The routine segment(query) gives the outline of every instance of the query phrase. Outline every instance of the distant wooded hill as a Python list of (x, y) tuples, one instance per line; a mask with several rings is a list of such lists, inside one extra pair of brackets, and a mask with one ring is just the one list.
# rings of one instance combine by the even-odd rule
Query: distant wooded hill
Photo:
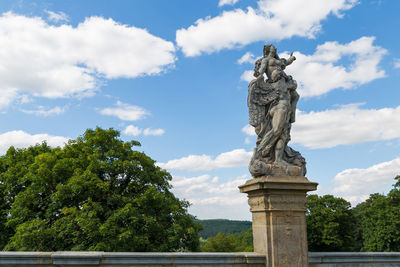
[(223, 233), (225, 234), (232, 233), (236, 233), (243, 232), (249, 229), (252, 225), (251, 221), (239, 221), (223, 219), (212, 219), (208, 220), (198, 220), (199, 223), (203, 226), (203, 230), (199, 232), (199, 236), (205, 239), (215, 236), (219, 233)]

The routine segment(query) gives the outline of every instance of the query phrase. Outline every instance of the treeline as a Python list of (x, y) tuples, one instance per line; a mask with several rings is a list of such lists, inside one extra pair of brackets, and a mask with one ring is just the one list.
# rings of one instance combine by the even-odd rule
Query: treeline
[[(371, 194), (367, 200), (352, 208), (350, 203), (342, 198), (335, 197), (331, 195), (326, 195), (322, 196), (312, 195), (307, 196), (307, 210), (306, 214), (308, 243), (309, 251), (332, 251), (365, 252), (369, 251), (380, 252), (400, 251), (400, 176), (396, 176), (392, 190), (386, 195), (380, 194)], [(201, 251), (217, 252), (252, 251), (252, 233), (251, 228), (241, 233), (229, 234), (220, 233), (201, 242)]]
[(250, 228), (244, 232), (238, 233), (228, 233), (226, 234), (222, 233), (218, 233), (215, 237), (210, 237), (206, 240), (201, 240), (201, 251), (208, 252), (253, 252), (253, 241), (252, 228)]
[(210, 237), (216, 236), (219, 233), (227, 234), (230, 233), (238, 233), (243, 232), (249, 229), (252, 225), (251, 221), (227, 220), (229, 219), (210, 219), (208, 220), (197, 220), (197, 222), (203, 226), (203, 229), (199, 232), (199, 236), (202, 238), (206, 239)]

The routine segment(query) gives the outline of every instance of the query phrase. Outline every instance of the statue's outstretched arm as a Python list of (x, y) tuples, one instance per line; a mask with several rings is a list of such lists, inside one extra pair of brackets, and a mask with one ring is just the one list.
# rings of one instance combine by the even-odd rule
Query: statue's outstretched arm
[(296, 59), (296, 58), (297, 57), (293, 56), (293, 52), (291, 53), (289, 58), (284, 61), (286, 61), (285, 64), (287, 66), (293, 63)]

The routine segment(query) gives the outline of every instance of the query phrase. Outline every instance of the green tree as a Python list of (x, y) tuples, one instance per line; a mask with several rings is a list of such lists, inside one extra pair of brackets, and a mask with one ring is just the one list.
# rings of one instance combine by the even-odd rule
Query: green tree
[(387, 252), (394, 251), (400, 251), (400, 176), (397, 176), (393, 189), (389, 192), (387, 196), (380, 194), (371, 194), (369, 198), (364, 202), (358, 205), (353, 209), (360, 223), (361, 235), (362, 251), (383, 251)]
[(252, 252), (253, 250), (253, 237), (252, 228), (247, 229), (249, 230), (243, 232), (237, 233), (232, 234), (234, 238), (236, 241), (238, 247), (238, 251), (243, 252)]
[(318, 196), (316, 195), (307, 195), (307, 210), (306, 214), (307, 226), (308, 246), (310, 251), (353, 251), (357, 250), (356, 246), (356, 232), (354, 227), (355, 219), (349, 202), (341, 198), (337, 198), (331, 195)]
[(243, 232), (231, 234), (218, 233), (215, 237), (210, 237), (206, 240), (204, 242), (201, 247), (201, 250), (205, 252), (253, 252), (253, 241), (252, 228), (247, 229), (249, 230)]
[(236, 252), (240, 251), (237, 244), (235, 239), (232, 234), (227, 234), (219, 233), (214, 237), (209, 237), (206, 242), (204, 246), (201, 247), (201, 251), (208, 252)]
[(187, 212), (188, 202), (177, 199), (170, 191), (170, 174), (156, 166), (154, 161), (143, 153), (132, 148), (141, 144), (135, 141), (125, 142), (119, 139), (119, 132), (112, 129), (106, 130), (98, 128), (94, 130), (87, 130), (83, 136), (69, 142), (62, 148), (51, 148), (44, 143), (24, 149), (15, 149), (11, 147), (4, 156), (0, 157), (0, 229), (7, 228), (8, 234), (5, 241), (0, 238), (0, 245), (7, 250), (38, 250), (45, 251), (68, 250), (137, 251), (158, 251), (197, 250), (199, 246), (198, 232), (201, 228)]
[(5, 193), (6, 193), (4, 184), (0, 183), (0, 250), (6, 245), (11, 234), (12, 233), (10, 228), (6, 225), (9, 208), (5, 199)]

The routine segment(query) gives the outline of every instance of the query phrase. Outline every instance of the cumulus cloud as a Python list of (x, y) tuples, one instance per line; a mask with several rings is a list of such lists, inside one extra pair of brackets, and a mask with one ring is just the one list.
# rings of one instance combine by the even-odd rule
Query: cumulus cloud
[(296, 121), (292, 126), (292, 141), (312, 149), (335, 147), (339, 145), (347, 145), (371, 141), (388, 140), (400, 138), (400, 106), (393, 108), (371, 109), (362, 109), (362, 104), (358, 103), (341, 106), (336, 109), (322, 111), (316, 112), (312, 111), (308, 113), (297, 110), (297, 116)]
[[(18, 90), (9, 88), (5, 89), (0, 89), (1, 90), (0, 99), (0, 109), (7, 107), (11, 104), (13, 100), (17, 100), (19, 97)], [(1, 62), (0, 65), (1, 67)], [(1, 80), (0, 82), (1, 84)]]
[(120, 101), (117, 101), (116, 106), (117, 107), (109, 108), (104, 108), (99, 112), (103, 115), (117, 116), (120, 120), (130, 121), (134, 121), (138, 120), (143, 119), (149, 115), (150, 114), (148, 111), (141, 107), (124, 103)]
[(68, 142), (69, 138), (61, 136), (54, 136), (47, 134), (35, 134), (33, 135), (20, 130), (15, 131), (11, 131), (1, 134), (0, 135), (0, 154), (5, 154), (7, 150), (8, 150), (10, 146), (14, 146), (16, 148), (25, 148), (33, 145), (43, 143), (41, 142), (46, 141), (48, 145), (53, 147), (62, 146)]
[(50, 21), (56, 22), (67, 21), (65, 22), (69, 21), (68, 15), (63, 12), (55, 12), (47, 10), (45, 11), (48, 15), (47, 19)]
[[(376, 37), (362, 37), (346, 44), (340, 44), (337, 42), (327, 42), (318, 46), (315, 53), (311, 55), (305, 55), (298, 52), (294, 53), (297, 59), (287, 70), (287, 73), (293, 75), (299, 84), (298, 90), (302, 97), (311, 97), (325, 94), (334, 89), (340, 88), (347, 89), (352, 89), (358, 86), (386, 76), (384, 70), (379, 67), (382, 57), (388, 52), (381, 47), (373, 45)], [(336, 63), (348, 58), (351, 62), (348, 66), (341, 65)], [(288, 57), (288, 54), (283, 53), (281, 57)]]
[(254, 64), (255, 60), (256, 60), (254, 56), (255, 55), (250, 52), (245, 53), (240, 59), (238, 59), (237, 63), (240, 64), (248, 63), (253, 64)]
[(138, 136), (142, 134), (145, 136), (150, 136), (148, 135), (156, 136), (160, 136), (164, 134), (166, 132), (162, 129), (154, 129), (148, 128), (142, 129), (136, 126), (132, 125), (128, 125), (123, 132), (124, 134), (134, 136)]
[(56, 26), (47, 24), (41, 17), (28, 17), (8, 12), (0, 15), (0, 51), (7, 51), (7, 53), (0, 53), (0, 89), (2, 93), (0, 100), (0, 109), (8, 106), (23, 93), (36, 97), (56, 98), (67, 97), (80, 97), (93, 95), (95, 91), (99, 86), (99, 79), (126, 78), (132, 78), (144, 75), (160, 74), (175, 63), (175, 48), (173, 44), (149, 33), (147, 30), (119, 23), (113, 20), (100, 17), (89, 17), (75, 27), (67, 24)]
[(360, 169), (356, 168), (352, 169), (347, 169), (337, 174), (334, 178), (335, 188), (333, 189), (333, 193), (344, 198), (349, 201), (354, 205), (366, 200), (370, 194), (379, 192), (380, 194), (379, 190), (384, 190), (394, 182), (393, 178), (400, 174), (400, 156), (390, 161), (380, 163), (365, 169)]
[(244, 72), (243, 73), (240, 78), (240, 80), (248, 82), (252, 81), (252, 80), (256, 78), (253, 75), (254, 72), (252, 70), (248, 70)]
[(249, 125), (245, 125), (242, 129), (242, 132), (246, 134), (247, 135), (252, 136), (256, 136), (256, 134), (253, 126)]
[(157, 163), (158, 166), (165, 169), (176, 170), (187, 170), (191, 171), (208, 170), (233, 167), (247, 166), (249, 162), (253, 152), (248, 152), (243, 149), (236, 149), (231, 151), (222, 153), (213, 159), (211, 156), (203, 154), (204, 155), (189, 155), (189, 156), (171, 160), (165, 163)]
[(203, 53), (210, 53), (226, 49), (230, 49), (242, 46), (258, 41), (265, 41), (280, 40), (297, 36), (310, 38), (314, 38), (321, 28), (321, 21), (325, 19), (331, 14), (341, 18), (342, 12), (351, 8), (359, 1), (355, 0), (328, 0), (324, 1), (316, 0), (303, 1), (293, 0), (259, 0), (257, 8), (247, 7), (247, 10), (240, 9), (236, 9), (232, 11), (224, 11), (221, 15), (211, 18), (198, 19), (195, 23), (186, 29), (184, 28), (177, 30), (176, 35), (176, 42), (186, 56), (197, 56)]
[(237, 0), (220, 0), (218, 4), (219, 7), (226, 5), (233, 5), (237, 3), (239, 1)]
[(213, 177), (208, 174), (197, 176), (198, 177), (183, 177), (174, 175), (171, 183), (173, 187), (172, 190), (177, 197), (188, 200), (193, 205), (189, 208), (191, 213), (201, 218), (220, 218), (243, 219), (249, 219), (248, 205), (246, 195), (239, 193), (238, 186), (244, 184), (248, 178), (246, 174), (221, 183), (219, 177)]
[(59, 115), (64, 113), (66, 108), (57, 106), (53, 108), (47, 108), (43, 106), (38, 106), (38, 108), (34, 110), (31, 110), (21, 109), (21, 111), (27, 114), (32, 114), (38, 116), (43, 116), (45, 117), (55, 115)]
[[(242, 129), (242, 132), (249, 136), (256, 136), (256, 134), (253, 126), (249, 125), (245, 125)], [(246, 143), (247, 145), (252, 143), (251, 139), (248, 137), (246, 137), (244, 141), (245, 145)]]
[(139, 127), (132, 125), (128, 125), (123, 132), (125, 135), (138, 136), (142, 133), (142, 129), (139, 128)]

